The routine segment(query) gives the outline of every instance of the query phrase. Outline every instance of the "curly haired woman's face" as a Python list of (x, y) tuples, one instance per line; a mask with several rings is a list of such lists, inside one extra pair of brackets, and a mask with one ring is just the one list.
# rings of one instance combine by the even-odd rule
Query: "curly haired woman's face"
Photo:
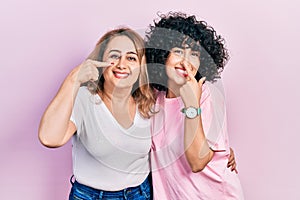
[(188, 72), (192, 73), (195, 76), (198, 69), (200, 65), (200, 53), (199, 51), (195, 51), (190, 48), (183, 48), (175, 47), (173, 48), (172, 48), (166, 62), (166, 72), (168, 77), (170, 81), (174, 81), (176, 84), (181, 85), (185, 84), (187, 79)]

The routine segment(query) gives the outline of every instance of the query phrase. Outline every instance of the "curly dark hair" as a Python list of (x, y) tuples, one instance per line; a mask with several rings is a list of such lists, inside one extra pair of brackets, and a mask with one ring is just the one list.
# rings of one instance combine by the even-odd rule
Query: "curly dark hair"
[(175, 47), (183, 47), (187, 45), (193, 49), (196, 49), (200, 51), (200, 65), (195, 79), (200, 79), (201, 76), (205, 76), (207, 81), (215, 82), (220, 76), (229, 58), (227, 49), (225, 47), (225, 40), (219, 35), (217, 35), (216, 31), (204, 21), (198, 21), (195, 15), (188, 16), (184, 13), (178, 12), (170, 12), (165, 15), (163, 14), (159, 14), (160, 20), (158, 21), (154, 21), (154, 26), (150, 25), (149, 29), (146, 33), (145, 43), (146, 49), (146, 54), (150, 84), (158, 90), (167, 90), (167, 81), (168, 79), (165, 70), (165, 64), (171, 49)]

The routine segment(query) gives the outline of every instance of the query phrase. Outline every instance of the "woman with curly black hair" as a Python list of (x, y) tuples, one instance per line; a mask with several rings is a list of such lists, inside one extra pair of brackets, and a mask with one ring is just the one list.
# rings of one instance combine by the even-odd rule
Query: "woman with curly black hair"
[(152, 130), (153, 134), (151, 159), (153, 183), (154, 199), (243, 199), (242, 189), (237, 174), (231, 172), (227, 167), (230, 150), (228, 139), (225, 102), (219, 79), (221, 74), (228, 59), (228, 54), (222, 37), (216, 34), (215, 30), (203, 21), (198, 21), (194, 15), (188, 16), (183, 13), (169, 13), (165, 15), (160, 15), (160, 20), (154, 24), (146, 34), (146, 53), (149, 77), (152, 87), (156, 89), (156, 95), (157, 99), (155, 108), (158, 113), (153, 117)]

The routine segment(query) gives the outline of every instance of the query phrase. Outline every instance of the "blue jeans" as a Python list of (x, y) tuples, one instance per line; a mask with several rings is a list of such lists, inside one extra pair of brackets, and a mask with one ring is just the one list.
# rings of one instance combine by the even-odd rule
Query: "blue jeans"
[(69, 196), (69, 200), (151, 200), (152, 198), (152, 190), (151, 175), (149, 175), (145, 180), (143, 183), (138, 186), (134, 187), (126, 188), (122, 190), (116, 191), (106, 191), (95, 189), (85, 185), (78, 183), (75, 179), (74, 184), (71, 180), (72, 186), (71, 191)]

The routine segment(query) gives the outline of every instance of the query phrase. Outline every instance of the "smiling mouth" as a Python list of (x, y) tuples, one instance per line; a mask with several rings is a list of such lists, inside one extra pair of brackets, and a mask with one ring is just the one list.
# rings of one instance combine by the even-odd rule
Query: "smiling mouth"
[(129, 75), (129, 73), (113, 72), (114, 76), (119, 79), (124, 79), (128, 77)]
[(180, 75), (184, 77), (187, 77), (188, 75), (187, 70), (186, 72), (185, 68), (175, 68), (176, 72)]

